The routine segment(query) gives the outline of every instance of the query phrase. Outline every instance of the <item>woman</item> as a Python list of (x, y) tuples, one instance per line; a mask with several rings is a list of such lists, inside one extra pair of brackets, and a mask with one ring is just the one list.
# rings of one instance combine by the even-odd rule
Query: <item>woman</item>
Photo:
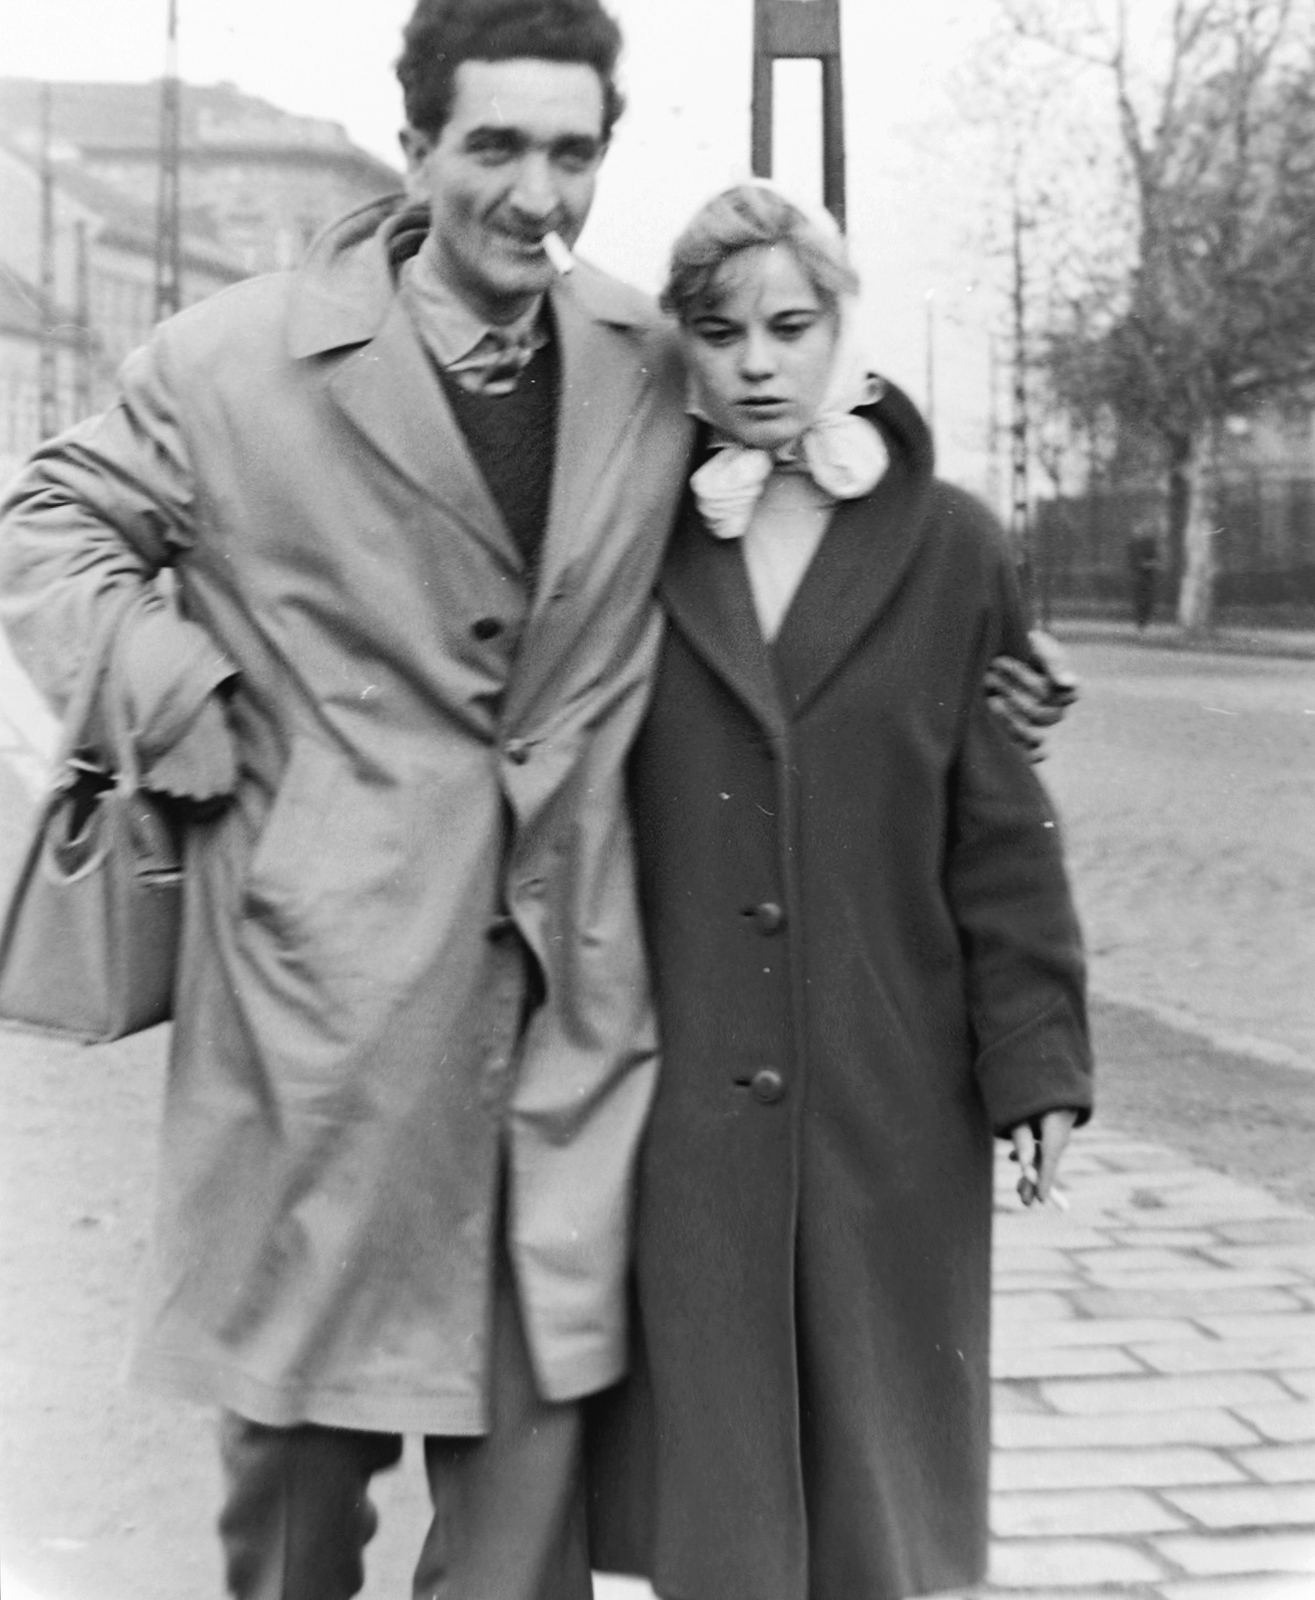
[[(1049, 802), (979, 688), (991, 657), (1025, 650), (1001, 533), (976, 501), (932, 479), (932, 442), (911, 404), (857, 360), (852, 333), (855, 282), (838, 242), (767, 186), (743, 185), (707, 205), (677, 243), (664, 304), (677, 317), (706, 437), (660, 583), (670, 624), (651, 711), (634, 757), (634, 813), (663, 1044), (663, 1072), (640, 1166), (634, 1376), (598, 1409), (591, 1455), (594, 1564), (648, 1576), (665, 1600), (886, 1600), (975, 1582), (985, 1566), (992, 1134), (1012, 1134), (1025, 1168), (1023, 1199), (1044, 1197), (1069, 1130), (1091, 1107), (1080, 946)], [(1035, 1185), (1029, 1176), (1038, 1131), (1045, 1153)]]

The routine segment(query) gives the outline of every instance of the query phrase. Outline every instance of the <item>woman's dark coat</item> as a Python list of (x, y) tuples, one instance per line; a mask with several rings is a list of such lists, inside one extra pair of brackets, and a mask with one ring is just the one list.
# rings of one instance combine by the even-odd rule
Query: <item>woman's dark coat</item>
[(885, 433), (893, 465), (869, 498), (841, 504), (773, 647), (762, 644), (739, 545), (714, 539), (687, 503), (660, 585), (670, 624), (652, 709), (633, 760), (633, 796), (646, 916), (655, 968), (664, 1064), (641, 1162), (637, 1220), (637, 1343), (631, 1380), (596, 1409), (591, 1445), (594, 1565), (647, 1575), (670, 1600), (885, 1600), (974, 1582), (986, 1563), (992, 1134), (1052, 1107), (1091, 1105), (1081, 951), (1050, 800), (985, 704), (982, 677), (993, 654), (1027, 651), (1007, 557), (997, 525), (972, 498), (932, 480), (930, 439), (909, 402), (890, 389), (868, 415)]

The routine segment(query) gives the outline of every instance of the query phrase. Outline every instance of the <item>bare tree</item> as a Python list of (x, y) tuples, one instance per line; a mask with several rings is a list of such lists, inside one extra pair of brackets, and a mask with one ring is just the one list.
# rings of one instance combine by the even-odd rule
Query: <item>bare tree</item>
[(1107, 258), (1083, 280), (1081, 271), (1043, 341), (1041, 362), (1052, 395), (1087, 412), (1107, 405), (1126, 428), (1156, 435), (1167, 472), (1171, 558), (1180, 575), (1179, 620), (1189, 630), (1210, 626), (1214, 567), (1214, 479), (1220, 434), (1227, 417), (1276, 392), (1290, 391), (1315, 375), (1315, 62), (1311, 20), (1289, 0), (1170, 0), (1160, 37), (1135, 37), (1127, 0), (1000, 0), (1014, 41), (1044, 49), (1104, 88), (1118, 141), (1107, 174), (1126, 204), (1129, 227), (1123, 269), (1111, 277)]

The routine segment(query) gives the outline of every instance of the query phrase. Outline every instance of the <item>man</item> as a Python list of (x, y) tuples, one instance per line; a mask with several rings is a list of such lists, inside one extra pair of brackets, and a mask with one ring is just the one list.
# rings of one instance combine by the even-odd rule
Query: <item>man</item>
[[(419, 0), (399, 65), (409, 126), (403, 140), (419, 207), (387, 200), (354, 213), (322, 238), (298, 273), (246, 282), (170, 321), (126, 366), (116, 406), (42, 450), (12, 492), (3, 558), (8, 620), (23, 661), (58, 704), (66, 701), (98, 617), (130, 594), (115, 672), (150, 785), (194, 804), (152, 1270), (135, 1373), (154, 1388), (220, 1406), (227, 1586), (237, 1597), (331, 1600), (357, 1592), (373, 1523), (368, 1480), (399, 1457), (401, 1431), (422, 1432), (435, 1515), (416, 1570), (417, 1596), (570, 1600), (589, 1593), (578, 1493), (580, 1401), (622, 1375), (628, 1189), (656, 1060), (623, 803), (623, 761), (642, 712), (660, 626), (649, 595), (682, 484), (691, 435), (669, 342), (645, 299), (585, 265), (557, 280), (543, 240), (577, 240), (617, 112), (618, 29), (595, 0)], [(154, 580), (171, 568), (177, 605), (162, 602)]]
[[(641, 296), (583, 265), (559, 283), (542, 246), (549, 231), (575, 243), (621, 101), (613, 81), (620, 33), (595, 0), (420, 0), (401, 59), (411, 180), (429, 210), (386, 202), (358, 211), (321, 241), (299, 273), (243, 283), (170, 322), (127, 365), (116, 406), (42, 450), (11, 495), (4, 572), (13, 639), (37, 681), (63, 702), (100, 610), (130, 589), (141, 597), (121, 633), (122, 688), (152, 785), (194, 798), (233, 794), (188, 831), (188, 899), (165, 1116), (155, 1250), (135, 1374), (157, 1389), (221, 1406), (226, 1498), (221, 1524), (232, 1594), (330, 1600), (360, 1588), (371, 1473), (398, 1459), (401, 1431), (423, 1432), (436, 1515), (417, 1570), (417, 1595), (569, 1598), (590, 1588), (576, 1511), (579, 1400), (622, 1374), (628, 1186), (655, 1065), (623, 805), (623, 761), (642, 710), (659, 627), (649, 599), (690, 445), (678, 376), (655, 313)], [(181, 617), (154, 598), (153, 578), (173, 568)]]
[(1133, 622), (1140, 633), (1149, 625), (1154, 613), (1156, 576), (1160, 569), (1159, 542), (1154, 532), (1144, 529), (1132, 536), (1126, 541), (1125, 551), (1130, 582)]

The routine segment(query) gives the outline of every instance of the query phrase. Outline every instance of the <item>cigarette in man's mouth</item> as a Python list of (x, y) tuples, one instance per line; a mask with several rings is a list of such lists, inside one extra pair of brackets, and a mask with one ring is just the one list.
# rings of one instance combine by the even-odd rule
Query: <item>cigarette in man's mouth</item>
[(551, 231), (542, 238), (542, 247), (556, 273), (563, 278), (573, 270), (575, 262), (572, 252), (556, 231)]

